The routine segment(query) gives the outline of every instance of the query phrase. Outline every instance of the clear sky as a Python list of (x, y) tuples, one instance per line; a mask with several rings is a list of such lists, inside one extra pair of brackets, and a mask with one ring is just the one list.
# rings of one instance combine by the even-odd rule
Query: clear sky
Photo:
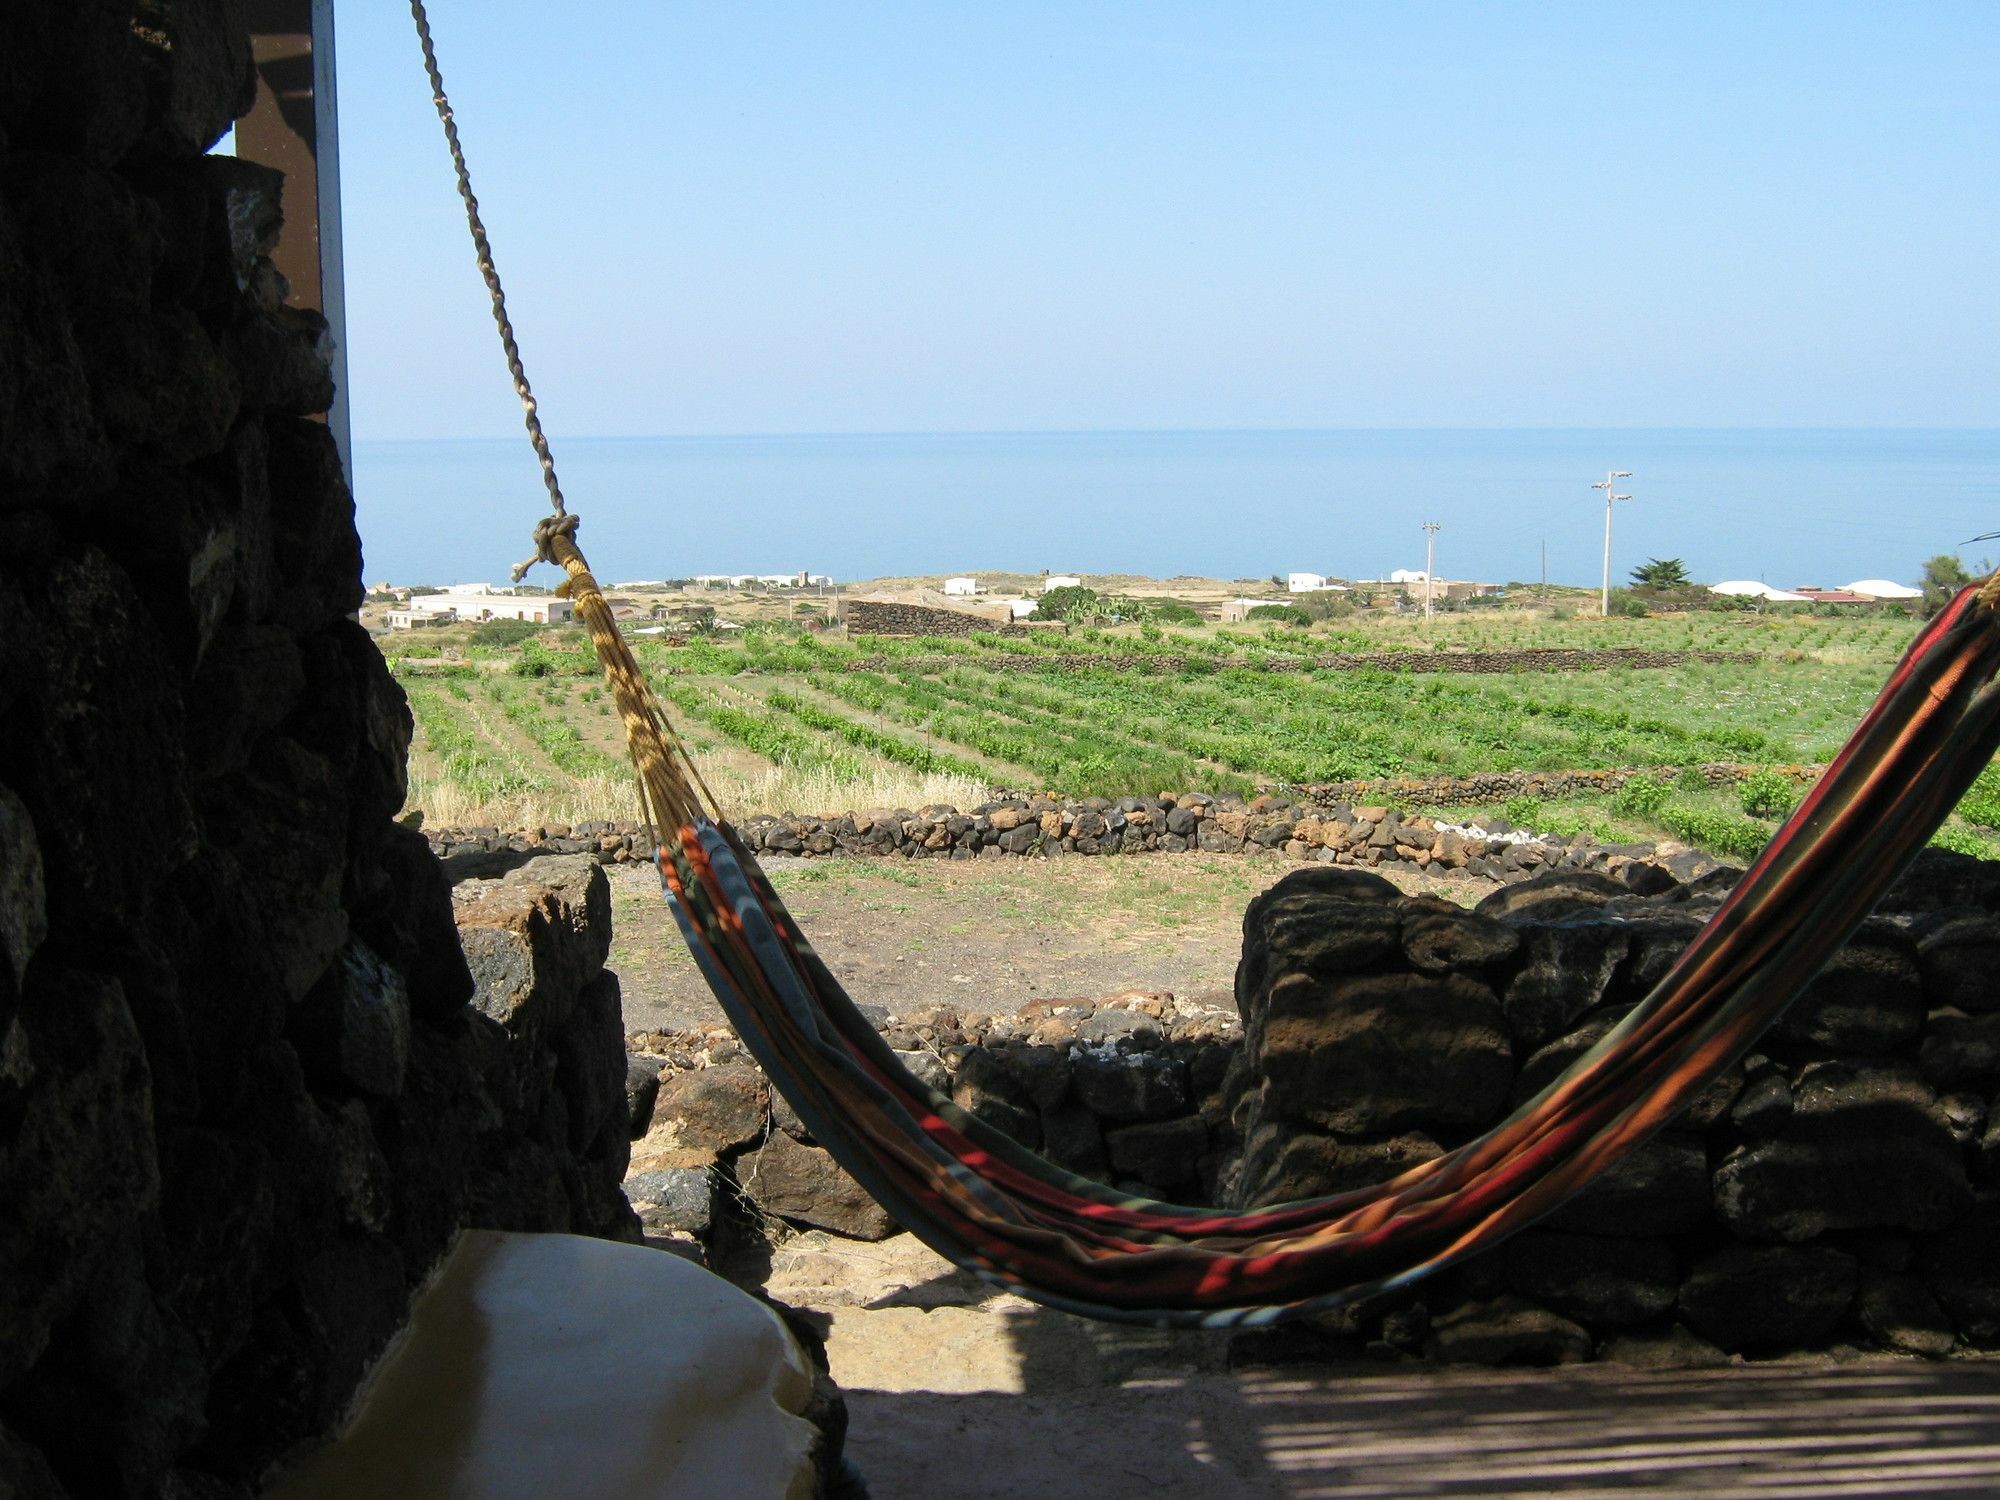
[[(1182, 4), (680, 4), (430, 0), (439, 48), (529, 365), (553, 428), (574, 435), (877, 431), (1424, 426), (1991, 426), (2000, 421), (2000, 3)], [(394, 3), (340, 6), (338, 48), (354, 427), (361, 438), (509, 435), (519, 430), (406, 10)]]

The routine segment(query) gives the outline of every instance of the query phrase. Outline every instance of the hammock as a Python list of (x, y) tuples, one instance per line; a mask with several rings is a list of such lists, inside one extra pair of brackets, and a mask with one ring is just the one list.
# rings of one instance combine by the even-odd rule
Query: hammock
[(419, 1), (411, 0), (428, 70), (512, 374), (554, 509), (536, 530), (537, 560), (559, 563), (622, 715), (667, 900), (689, 946), (738, 1035), (817, 1140), (905, 1227), (962, 1268), (1051, 1306), (1103, 1319), (1163, 1326), (1253, 1326), (1329, 1309), (1412, 1282), (1490, 1246), (1552, 1210), (1648, 1138), (1739, 1058), (1845, 941), (1922, 848), (2000, 745), (2000, 574), (1963, 591), (1919, 635), (1841, 753), (1668, 973), (1630, 1014), (1543, 1091), (1477, 1140), (1369, 1189), (1237, 1212), (1182, 1206), (1126, 1195), (1040, 1158), (908, 1073), (820, 960), (708, 790), (627, 644), (579, 549), (522, 367)]

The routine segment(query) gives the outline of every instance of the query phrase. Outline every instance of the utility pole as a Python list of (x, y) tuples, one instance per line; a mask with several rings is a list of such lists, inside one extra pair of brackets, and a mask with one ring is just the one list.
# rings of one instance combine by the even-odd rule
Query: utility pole
[(1540, 597), (1545, 603), (1547, 596), (1547, 578), (1546, 539), (1542, 538), (1540, 546), (1541, 566)]
[(1608, 471), (1606, 481), (1593, 483), (1592, 487), (1605, 491), (1606, 509), (1604, 544), (1603, 577), (1601, 597), (1601, 614), (1608, 619), (1609, 609), (1610, 566), (1612, 537), (1612, 507), (1615, 502), (1632, 498), (1629, 494), (1617, 493), (1614, 481), (1621, 478), (1632, 477), (1632, 471)]
[(1421, 525), (1426, 534), (1425, 596), (1424, 600), (1426, 622), (1432, 618), (1434, 586), (1434, 538), (1441, 525), (1434, 521), (1427, 521)]

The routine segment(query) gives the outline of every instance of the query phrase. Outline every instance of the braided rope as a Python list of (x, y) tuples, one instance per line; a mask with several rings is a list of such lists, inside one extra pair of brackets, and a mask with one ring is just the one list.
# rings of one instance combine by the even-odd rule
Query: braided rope
[[(551, 450), (540, 421), (537, 403), (524, 368), (489, 241), (472, 187), (452, 108), (441, 75), (423, 0), (411, 0), (411, 10), (421, 45), (425, 67), (454, 168), (475, 249), (478, 266), (487, 289), (516, 394), (522, 404), (526, 428), (539, 461), (552, 509), (552, 520), (567, 521), (560, 534), (574, 535), (575, 518), (568, 517)], [(550, 549), (551, 527), (546, 521), (536, 532), (537, 556), (512, 570), (517, 583), (534, 561), (556, 561)]]

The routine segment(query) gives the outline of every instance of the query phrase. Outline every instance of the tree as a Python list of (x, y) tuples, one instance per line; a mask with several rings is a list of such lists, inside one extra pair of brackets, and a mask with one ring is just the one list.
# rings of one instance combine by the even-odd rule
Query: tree
[(1939, 554), (1925, 562), (1922, 583), (1924, 609), (1927, 616), (1935, 614), (1949, 603), (1959, 589), (1974, 581), (1957, 555)]
[(1632, 570), (1631, 578), (1635, 587), (1658, 590), (1674, 590), (1688, 587), (1691, 582), (1683, 561), (1677, 558), (1663, 559), (1649, 559), (1645, 564)]

